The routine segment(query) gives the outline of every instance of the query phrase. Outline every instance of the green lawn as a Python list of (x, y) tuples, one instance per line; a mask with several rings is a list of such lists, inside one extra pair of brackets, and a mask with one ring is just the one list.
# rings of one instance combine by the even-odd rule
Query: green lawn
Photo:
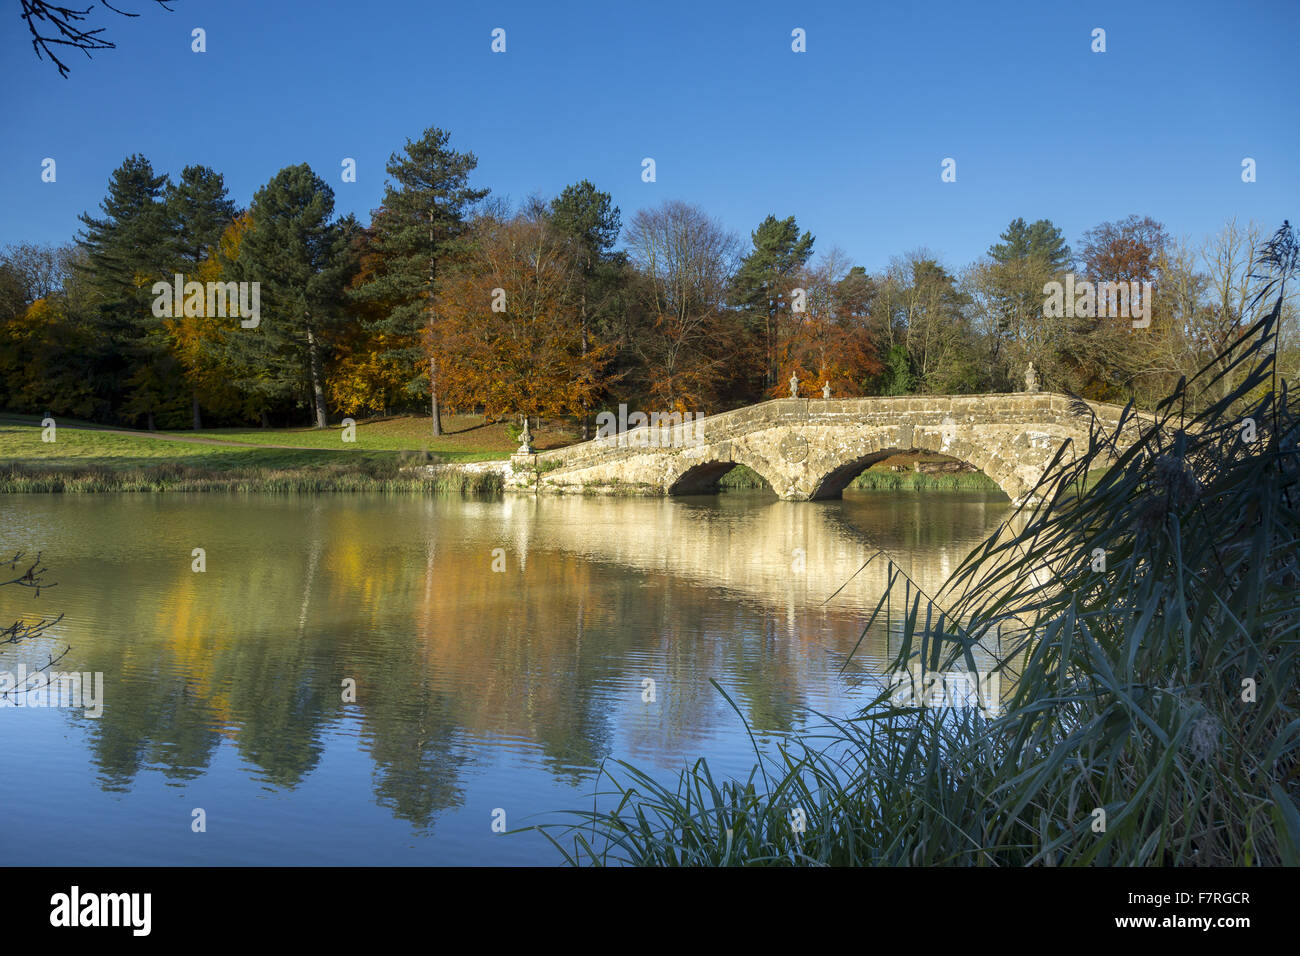
[[(343, 428), (337, 425), (321, 430), (308, 427), (280, 429), (206, 429), (201, 432), (185, 431), (167, 432), (172, 435), (205, 437), (256, 444), (289, 445), (303, 448), (425, 451), (464, 460), (461, 456), (472, 454), (484, 458), (505, 458), (518, 447), (519, 441), (508, 436), (505, 422), (487, 423), (481, 416), (461, 415), (443, 415), (444, 434), (435, 440), (430, 433), (430, 420), (425, 417), (403, 416), (357, 422), (354, 443), (349, 444), (342, 442)], [(575, 441), (577, 436), (563, 429), (543, 428), (533, 444), (541, 448), (555, 447)]]
[[(428, 418), (404, 416), (357, 423), (354, 442), (343, 442), (343, 428), (213, 429), (157, 432), (118, 430), (69, 418), (58, 418), (55, 442), (44, 442), (38, 416), (0, 413), (0, 462), (52, 468), (64, 468), (96, 465), (114, 468), (131, 468), (170, 463), (220, 471), (253, 468), (282, 469), (363, 462), (367, 460), (405, 458), (423, 461), (426, 451), (432, 460), (463, 461), (505, 459), (519, 444), (509, 436), (504, 422), (488, 423), (478, 416), (444, 416), (444, 435), (435, 440), (429, 433)], [(544, 428), (535, 443), (540, 447), (554, 447), (572, 442), (575, 436), (562, 429)]]
[(0, 462), (55, 468), (66, 468), (96, 465), (118, 468), (131, 468), (168, 463), (221, 470), (255, 467), (280, 468), (333, 462), (346, 458), (350, 453), (264, 448), (248, 448), (175, 441), (143, 434), (121, 434), (100, 430), (83, 430), (65, 426), (58, 427), (55, 442), (42, 442), (40, 426), (0, 424)]

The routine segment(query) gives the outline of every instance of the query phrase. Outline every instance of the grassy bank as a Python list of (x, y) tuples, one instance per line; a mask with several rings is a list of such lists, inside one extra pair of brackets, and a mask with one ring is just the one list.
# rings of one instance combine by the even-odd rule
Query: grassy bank
[(1300, 404), (1272, 374), (1278, 306), (1230, 350), (1232, 388), (1195, 417), (1183, 414), (1188, 398), (1222, 394), (1208, 369), (1170, 395), (1139, 441), (1102, 469), (1115, 437), (1094, 425), (1090, 450), (1067, 466), (1057, 462), (1034, 491), (1047, 505), (1017, 513), (968, 556), (937, 594), (921, 593), (886, 554), (890, 585), (865, 628), (888, 627), (902, 646), (890, 669), (938, 673), (975, 670), (973, 648), (999, 635), (1000, 712), (895, 698), (885, 686), (864, 710), (846, 719), (826, 718), (824, 730), (760, 753), (747, 779), (715, 780), (703, 759), (693, 764), (671, 786), (621, 761), (603, 767), (592, 809), (571, 811), (567, 822), (540, 827), (570, 863), (677, 865), (1299, 865), (1300, 846)]
[[(443, 414), (444, 435), (435, 438), (430, 435), (430, 419), (426, 416), (397, 416), (360, 422), (355, 427), (355, 442), (345, 447), (341, 441), (342, 427), (338, 425), (323, 429), (305, 427), (282, 429), (215, 429), (166, 433), (177, 436), (199, 436), (258, 445), (276, 445), (333, 450), (348, 447), (354, 450), (402, 450), (414, 452), (426, 451), (445, 460), (475, 460), (507, 457), (517, 449), (520, 443), (517, 437), (512, 437), (512, 422), (489, 422), (477, 415)], [(533, 445), (541, 450), (564, 446), (578, 440), (578, 430), (568, 425), (545, 423), (535, 432)]]
[[(444, 435), (431, 437), (429, 418), (408, 416), (379, 419), (356, 423), (352, 441), (344, 441), (345, 430), (338, 424), (327, 428), (215, 429), (153, 432), (109, 427), (80, 420), (58, 417), (54, 442), (43, 441), (39, 417), (0, 412), (0, 459), (16, 459), (30, 462), (61, 463), (94, 459), (94, 463), (113, 463), (105, 459), (166, 459), (190, 464), (238, 448), (278, 451), (311, 450), (332, 454), (395, 452), (426, 453), (440, 460), (461, 461), (507, 458), (518, 446), (509, 423), (484, 421), (481, 416), (444, 415)], [(538, 429), (534, 445), (543, 450), (576, 441), (576, 434), (567, 427), (549, 426)]]
[[(59, 420), (52, 442), (43, 441), (40, 421), (29, 416), (4, 416), (0, 423), (0, 493), (47, 492), (124, 492), (161, 491), (316, 492), (343, 491), (499, 493), (500, 476), (455, 468), (454, 464), (505, 459), (510, 452), (498, 446), (511, 441), (500, 423), (487, 426), (451, 417), (446, 437), (418, 442), (412, 432), (429, 427), (426, 419), (388, 420), (358, 427), (356, 443), (342, 443), (340, 429), (270, 429), (258, 432), (211, 431), (174, 433), (110, 429), (83, 422)], [(407, 465), (450, 465), (428, 473), (409, 470)]]
[(997, 484), (980, 471), (926, 474), (913, 471), (897, 472), (873, 469), (867, 469), (851, 482), (847, 489), (878, 491), (910, 491), (933, 490), (970, 491), (999, 491)]
[(770, 489), (770, 485), (755, 472), (746, 466), (742, 465), (736, 465), (720, 477), (718, 481), (719, 490), (747, 490)]
[(362, 459), (351, 462), (307, 465), (300, 467), (234, 467), (217, 470), (174, 463), (124, 468), (91, 465), (47, 468), (15, 464), (0, 464), (0, 493), (190, 492), (246, 492), (275, 493), (352, 492), (497, 494), (503, 489), (499, 473), (468, 472), (451, 465), (428, 474), (402, 470), (402, 461)]

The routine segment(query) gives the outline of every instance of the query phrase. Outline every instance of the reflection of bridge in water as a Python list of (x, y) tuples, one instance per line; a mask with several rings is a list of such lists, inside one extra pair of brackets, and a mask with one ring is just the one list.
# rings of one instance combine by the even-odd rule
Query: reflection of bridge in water
[[(838, 497), (855, 476), (874, 463), (898, 452), (929, 451), (966, 461), (986, 474), (1015, 502), (1026, 498), (1058, 450), (1068, 442), (1065, 458), (1087, 447), (1089, 420), (1072, 409), (1069, 397), (1047, 393), (1017, 393), (996, 395), (875, 397), (833, 400), (793, 399), (772, 400), (677, 426), (647, 426), (557, 450), (514, 456), (507, 484), (509, 489), (565, 492), (656, 494), (700, 494), (716, 488), (718, 478), (740, 463), (762, 476), (781, 499), (797, 501)], [(1118, 406), (1086, 403), (1101, 424), (1113, 431), (1123, 410)]]
[[(507, 497), (502, 504), (480, 505), (484, 524), (501, 523), (500, 535), (525, 562), (531, 550), (561, 550), (642, 573), (670, 576), (704, 588), (720, 588), (778, 613), (788, 636), (795, 637), (809, 614), (849, 615), (862, 625), (887, 588), (890, 570), (885, 557), (867, 560), (882, 550), (927, 593), (935, 593), (970, 551), (1011, 512), (1010, 504), (990, 494), (935, 493), (899, 494), (868, 492), (849, 496), (845, 501), (812, 506), (742, 494), (698, 501), (575, 497), (563, 498)], [(897, 634), (887, 638), (882, 627), (862, 644), (863, 657), (884, 661), (898, 650)], [(897, 582), (895, 609), (903, 608), (903, 582)]]

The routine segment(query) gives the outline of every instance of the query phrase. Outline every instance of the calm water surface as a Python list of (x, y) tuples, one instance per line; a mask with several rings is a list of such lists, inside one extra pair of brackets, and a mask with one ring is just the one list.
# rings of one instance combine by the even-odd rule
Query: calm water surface
[[(616, 756), (669, 779), (695, 756), (707, 756), (716, 773), (747, 775), (754, 758), (744, 727), (708, 679), (725, 687), (765, 745), (817, 722), (808, 710), (846, 715), (869, 698), (890, 651), (883, 633), (869, 635), (845, 673), (841, 668), (884, 584), (878, 564), (853, 577), (875, 548), (886, 548), (923, 584), (936, 585), (1011, 508), (1000, 494), (859, 492), (836, 502), (788, 503), (757, 493), (681, 499), (508, 498), (501, 500), (367, 496), (10, 495), (0, 498), (0, 548), (43, 551), (55, 586), (41, 592), (0, 588), (0, 619), (63, 612), (54, 637), (0, 654), (0, 672), (72, 646), (60, 669), (104, 674), (104, 712), (98, 720), (71, 709), (0, 708), (0, 843), (37, 864), (496, 864), (557, 862), (553, 849), (536, 834), (494, 834), (493, 811), (503, 809), (510, 828), (553, 819), (552, 812), (587, 805), (601, 759)], [(206, 550), (206, 572), (191, 571), (195, 547)], [(206, 813), (206, 833), (190, 829), (195, 807)], [(643, 702), (644, 679), (654, 680), (655, 702)], [(356, 702), (342, 700), (347, 679), (356, 681)]]

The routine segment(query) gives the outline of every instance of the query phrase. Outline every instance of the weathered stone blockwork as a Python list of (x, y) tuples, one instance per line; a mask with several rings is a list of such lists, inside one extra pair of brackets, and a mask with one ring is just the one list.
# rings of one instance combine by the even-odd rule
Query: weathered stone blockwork
[[(1015, 501), (1022, 500), (1037, 482), (1059, 447), (1071, 440), (1071, 448), (1087, 448), (1089, 420), (1072, 411), (1068, 397), (1047, 393), (1017, 393), (1004, 395), (879, 397), (852, 399), (779, 399), (712, 416), (688, 428), (636, 429), (609, 440), (600, 440), (513, 459), (507, 490), (564, 493), (686, 494), (707, 491), (730, 468), (742, 463), (764, 477), (783, 500), (807, 500), (836, 497), (863, 468), (894, 453), (912, 451), (936, 452), (971, 463), (991, 478)], [(1092, 411), (1109, 430), (1114, 428), (1122, 411), (1120, 407), (1090, 403)]]

